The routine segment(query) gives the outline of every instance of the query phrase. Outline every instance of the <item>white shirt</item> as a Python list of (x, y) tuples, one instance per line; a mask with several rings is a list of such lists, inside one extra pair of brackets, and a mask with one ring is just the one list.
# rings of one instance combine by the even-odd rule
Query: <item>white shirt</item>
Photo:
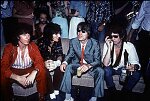
[[(125, 41), (123, 44), (123, 48), (121, 56), (121, 59), (119, 65), (116, 67), (113, 68), (116, 69), (116, 70), (121, 67), (124, 66), (124, 56), (125, 48), (128, 54), (128, 63), (133, 64), (138, 64), (141, 68), (140, 62), (139, 64), (139, 59), (135, 48), (133, 44), (129, 42), (126, 43)], [(102, 63), (103, 61), (103, 60), (105, 56), (108, 49), (108, 48), (106, 44), (106, 42), (104, 45), (102, 59)], [(113, 54), (114, 54), (113, 57), (114, 55), (113, 60), (114, 60), (112, 64), (114, 64), (116, 60), (116, 55), (115, 50)], [(111, 63), (111, 57), (110, 59), (109, 66)], [(113, 46), (112, 44), (111, 46)]]
[[(83, 59), (83, 63), (87, 64), (88, 63), (84, 60), (86, 59)], [(87, 43), (87, 42), (84, 44), (84, 51)], [(81, 47), (81, 52), (82, 50), (82, 45), (83, 45), (80, 41)], [(69, 64), (65, 61), (62, 63), (65, 63), (67, 65)]]

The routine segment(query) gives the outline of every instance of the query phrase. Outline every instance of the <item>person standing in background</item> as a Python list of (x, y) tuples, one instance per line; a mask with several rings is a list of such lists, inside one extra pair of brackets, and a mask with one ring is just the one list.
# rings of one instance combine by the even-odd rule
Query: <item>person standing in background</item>
[(85, 22), (86, 15), (87, 11), (87, 2), (85, 1), (77, 1), (71, 0), (70, 2), (69, 13), (70, 14), (68, 14), (70, 18), (69, 29), (69, 39), (76, 38), (77, 36), (77, 25), (81, 22)]
[[(34, 8), (35, 4), (34, 6), (34, 1), (28, 0), (30, 1), (14, 1), (13, 16), (13, 17), (17, 18), (17, 22), (20, 23), (26, 23), (33, 26), (33, 30), (34, 28), (34, 18), (33, 20), (34, 16)], [(33, 34), (35, 34), (34, 31), (31, 35), (32, 38)]]
[(103, 44), (104, 42), (104, 40), (106, 29), (107, 22), (109, 22), (111, 15), (111, 9), (110, 2), (108, 1), (90, 1), (88, 8), (87, 14), (86, 17), (88, 23), (90, 23), (91, 27), (90, 25), (91, 29), (91, 37), (97, 40), (101, 43)]
[(39, 21), (35, 24), (35, 28), (34, 32), (35, 30), (35, 35), (33, 37), (34, 42), (37, 43), (37, 40), (42, 37), (43, 37), (44, 32), (43, 34), (44, 31), (44, 27), (48, 24), (49, 24), (49, 19), (48, 21), (49, 17), (47, 13), (48, 12), (43, 11), (39, 12), (39, 15), (37, 16), (38, 20), (36, 21)]
[(130, 41), (131, 41), (131, 39), (133, 32), (134, 32), (138, 29), (140, 30), (139, 34), (138, 32), (135, 33), (138, 33), (138, 39), (136, 44), (137, 54), (138, 52), (140, 62), (142, 67), (141, 69), (145, 84), (145, 89), (144, 93), (148, 96), (149, 96), (150, 90), (150, 77), (145, 75), (148, 69), (149, 71), (150, 66), (148, 66), (148, 65), (150, 58), (150, 44), (148, 44), (150, 41), (150, 1), (143, 1), (138, 13), (135, 18), (135, 19), (132, 24), (132, 28), (128, 35), (127, 40)]
[(69, 32), (68, 27), (68, 19), (67, 21), (68, 13), (68, 9), (67, 11), (68, 8), (67, 1), (63, 1), (59, 0), (61, 1), (55, 1), (54, 4), (51, 4), (53, 13), (51, 14), (53, 14), (52, 17), (52, 22), (57, 24), (60, 25), (61, 29), (61, 38), (68, 38), (68, 30)]
[(10, 0), (4, 0), (6, 1), (1, 1), (1, 27), (2, 25), (1, 30), (1, 43), (2, 47), (5, 43), (8, 43), (12, 41), (12, 38), (13, 34), (11, 33), (14, 33), (14, 28), (15, 30), (14, 24), (15, 26), (17, 21), (13, 18), (12, 14), (13, 16), (13, 12), (14, 2), (13, 0), (9, 1)]

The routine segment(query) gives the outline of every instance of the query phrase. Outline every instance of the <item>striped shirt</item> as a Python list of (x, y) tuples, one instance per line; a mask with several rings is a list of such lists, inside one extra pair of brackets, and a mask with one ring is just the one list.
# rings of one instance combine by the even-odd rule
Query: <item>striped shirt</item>
[(14, 68), (19, 69), (23, 69), (30, 68), (31, 67), (33, 63), (30, 57), (29, 56), (28, 47), (25, 48), (25, 50), (23, 58), (22, 59), (21, 52), (22, 52), (20, 48), (18, 47), (17, 49), (18, 53), (17, 57), (13, 65), (11, 66)]

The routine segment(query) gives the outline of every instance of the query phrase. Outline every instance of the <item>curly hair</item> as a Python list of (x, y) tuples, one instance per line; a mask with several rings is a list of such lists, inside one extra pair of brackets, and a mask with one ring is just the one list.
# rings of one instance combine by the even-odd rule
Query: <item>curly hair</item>
[(48, 24), (44, 27), (44, 31), (43, 34), (44, 32), (43, 36), (46, 38), (49, 38), (51, 41), (53, 38), (53, 34), (55, 34), (60, 33), (61, 35), (61, 30), (60, 25), (54, 23), (50, 23)]

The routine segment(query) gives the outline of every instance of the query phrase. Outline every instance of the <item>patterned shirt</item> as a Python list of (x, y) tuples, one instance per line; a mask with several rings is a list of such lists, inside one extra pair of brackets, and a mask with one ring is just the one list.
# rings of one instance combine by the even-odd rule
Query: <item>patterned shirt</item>
[(45, 61), (50, 59), (56, 61), (59, 56), (63, 56), (63, 52), (61, 43), (61, 39), (60, 38), (59, 42), (55, 42), (52, 44), (50, 40), (47, 38), (41, 37), (43, 38), (40, 38), (37, 42), (37, 44), (39, 48), (40, 52), (42, 56)]
[(110, 2), (108, 1), (101, 1), (99, 2), (91, 1), (89, 5), (89, 6), (87, 14), (87, 20), (89, 23), (93, 22), (97, 22), (102, 23), (102, 21), (108, 21), (109, 20), (111, 15)]
[(66, 18), (65, 7), (64, 1), (61, 1), (57, 2), (59, 1), (54, 1), (52, 4), (52, 9), (53, 7), (52, 14), (52, 18), (56, 17), (55, 16), (59, 17), (63, 17)]

